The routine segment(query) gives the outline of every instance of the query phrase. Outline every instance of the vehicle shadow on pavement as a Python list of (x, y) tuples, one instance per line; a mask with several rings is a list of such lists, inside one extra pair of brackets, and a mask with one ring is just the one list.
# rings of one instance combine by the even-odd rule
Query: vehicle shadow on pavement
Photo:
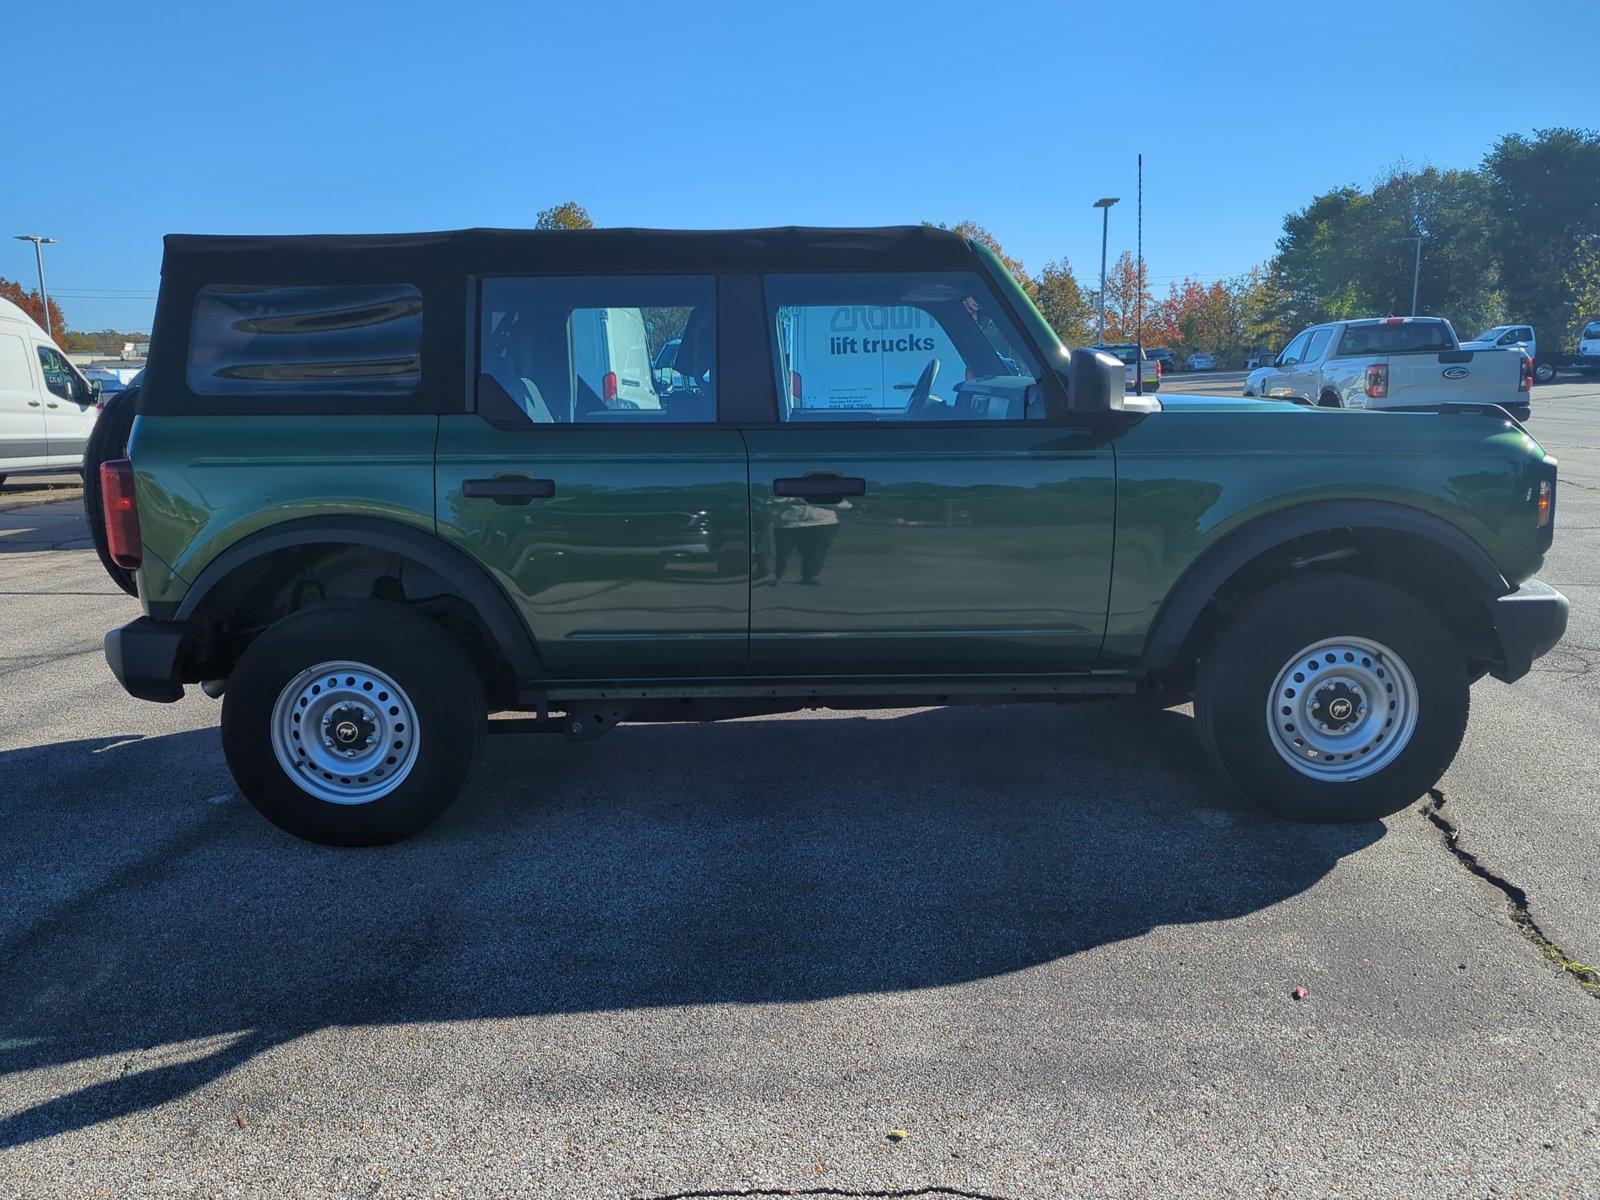
[[(210, 1083), (256, 1054), (326, 1026), (518, 1017), (687, 1004), (792, 1002), (952, 985), (1027, 968), (1166, 925), (1237, 918), (1299, 893), (1384, 832), (1382, 824), (1315, 828), (1274, 823), (1231, 797), (1205, 764), (1188, 715), (1109, 703), (747, 720), (710, 726), (625, 726), (590, 744), (535, 737), (492, 738), (473, 788), (436, 827), (398, 847), (341, 851), (302, 844), (270, 827), (240, 801), (206, 803), (221, 770), (212, 729), (126, 742), (70, 742), (0, 755), (0, 820), (13, 831), (58, 820), (75, 879), (0, 930), (0, 1077), (14, 1096), (18, 1073), (72, 1063), (78, 1090), (5, 1108), (0, 1148), (148, 1110)], [(15, 897), (39, 893), (42, 835), (0, 838), (0, 884)], [(115, 831), (138, 825), (152, 844), (133, 850)], [(39, 795), (44, 780), (61, 778), (60, 800)], [(172, 1049), (200, 1039), (199, 1055)]]

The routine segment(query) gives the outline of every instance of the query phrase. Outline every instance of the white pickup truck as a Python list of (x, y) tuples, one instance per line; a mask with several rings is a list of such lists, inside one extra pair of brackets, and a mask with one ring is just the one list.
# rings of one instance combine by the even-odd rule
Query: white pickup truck
[(1518, 347), (1463, 350), (1448, 320), (1428, 317), (1390, 317), (1325, 323), (1300, 331), (1274, 361), (1251, 372), (1244, 381), (1245, 396), (1289, 400), (1326, 407), (1367, 408), (1398, 408), (1432, 406), (1447, 402), (1499, 404), (1521, 420), (1529, 416), (1534, 361)]

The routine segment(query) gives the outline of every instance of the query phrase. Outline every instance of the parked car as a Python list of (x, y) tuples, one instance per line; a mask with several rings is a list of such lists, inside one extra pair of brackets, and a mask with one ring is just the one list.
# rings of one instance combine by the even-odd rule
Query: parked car
[(1189, 371), (1208, 371), (1216, 369), (1217, 364), (1215, 356), (1209, 353), (1196, 351), (1188, 356), (1186, 364)]
[[(1566, 599), (1533, 578), (1552, 541), (1557, 464), (1488, 405), (1440, 413), (1357, 414), (1226, 398), (1127, 395), (1122, 363), (1093, 349), (1066, 350), (994, 253), (949, 231), (911, 227), (871, 230), (465, 232), (392, 237), (168, 237), (150, 362), (128, 458), (103, 463), (103, 546), (119, 569), (135, 571), (143, 615), (107, 635), (106, 660), (133, 696), (172, 702), (194, 683), (221, 700), (222, 749), (242, 792), (269, 820), (300, 836), (337, 845), (394, 841), (427, 826), (466, 784), (493, 711), (526, 713), (495, 728), (590, 738), (621, 722), (709, 720), (812, 708), (1076, 701), (1095, 696), (1193, 696), (1200, 742), (1241, 791), (1292, 820), (1368, 820), (1410, 804), (1439, 778), (1464, 736), (1470, 680), (1519, 678), (1564, 632)], [(598, 332), (580, 313), (598, 308), (673, 313), (677, 371), (707, 381), (696, 412), (586, 407), (576, 364)], [(835, 373), (823, 407), (788, 386), (802, 339), (780, 333), (839, 312), (854, 314), (852, 383)], [(909, 393), (891, 355), (929, 355)], [(543, 422), (514, 398), (524, 378), (542, 395)], [(124, 396), (107, 409), (107, 423), (133, 419)]]
[(1252, 371), (1270, 364), (1276, 359), (1277, 355), (1269, 350), (1256, 350), (1247, 355), (1245, 365), (1246, 371)]
[(1463, 349), (1446, 319), (1426, 317), (1390, 317), (1327, 323), (1310, 327), (1297, 335), (1272, 364), (1254, 370), (1245, 379), (1244, 396), (1311, 402), (1321, 407), (1390, 408), (1436, 405), (1449, 401), (1497, 404), (1521, 419), (1529, 417), (1533, 361), (1518, 345), (1503, 349)]
[(1474, 350), (1500, 348), (1519, 349), (1533, 360), (1534, 380), (1539, 383), (1552, 382), (1562, 364), (1559, 357), (1553, 358), (1541, 357), (1538, 351), (1537, 338), (1532, 325), (1499, 325), (1484, 331), (1469, 341), (1460, 344), (1463, 350)]
[(99, 383), (86, 379), (53, 341), (18, 305), (0, 298), (0, 485), (10, 476), (76, 470), (83, 466), (84, 449), (98, 415)]
[(1163, 375), (1176, 372), (1178, 368), (1176, 361), (1170, 350), (1164, 347), (1150, 348), (1147, 352), (1150, 357), (1161, 365)]
[(1600, 372), (1600, 319), (1587, 324), (1581, 332), (1576, 355), (1572, 362), (1575, 368), (1586, 373)]
[[(1124, 364), (1125, 385), (1129, 392), (1135, 391), (1141, 350), (1137, 344), (1129, 343), (1097, 344), (1090, 348), (1110, 354)], [(1162, 369), (1158, 360), (1154, 360), (1147, 350), (1143, 354), (1142, 382), (1143, 390), (1147, 393), (1158, 392), (1161, 383)]]

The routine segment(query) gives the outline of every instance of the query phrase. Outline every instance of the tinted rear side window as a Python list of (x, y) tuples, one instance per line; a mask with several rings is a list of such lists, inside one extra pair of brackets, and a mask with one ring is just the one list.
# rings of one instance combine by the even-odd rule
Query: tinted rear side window
[(1391, 324), (1387, 323), (1346, 327), (1336, 350), (1339, 355), (1365, 355), (1412, 352), (1445, 352), (1456, 348), (1448, 328), (1442, 321), (1409, 321)]
[(317, 397), (322, 396), (397, 396), (411, 393), (420, 386), (423, 308), (420, 290), (409, 284), (354, 284), (346, 285), (212, 285), (198, 290), (190, 334), (187, 383), (196, 395)]
[(499, 409), (519, 409), (530, 425), (708, 423), (717, 417), (714, 282), (710, 276), (645, 276), (489, 278), (482, 282), (478, 355), (480, 407), (489, 391), (496, 393)]

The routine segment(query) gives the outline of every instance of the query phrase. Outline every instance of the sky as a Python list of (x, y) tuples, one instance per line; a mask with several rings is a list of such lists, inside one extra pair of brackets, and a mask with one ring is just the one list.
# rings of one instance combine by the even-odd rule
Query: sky
[[(29, 5), (27, 38), (0, 42), (9, 101), (37, 124), (31, 150), (14, 140), (0, 177), (0, 275), (35, 286), (33, 248), (9, 235), (39, 233), (61, 241), (46, 250), (49, 287), (73, 329), (149, 329), (164, 233), (376, 232), (532, 224), (537, 210), (573, 198), (601, 225), (691, 228), (979, 221), (1032, 270), (1064, 256), (1086, 281), (1099, 272), (1100, 196), (1121, 196), (1110, 217), (1110, 257), (1135, 244), (1136, 153), (1144, 153), (1144, 251), (1155, 291), (1184, 274), (1209, 280), (1243, 272), (1270, 257), (1285, 215), (1339, 184), (1365, 185), (1395, 162), (1474, 167), (1500, 134), (1561, 125), (1600, 126), (1600, 75), (1589, 60), (1548, 53), (1557, 30), (1593, 31), (1593, 3), (1352, 3), (1342, 9), (1274, 3), (885, 2), (481, 2), (106, 4)], [(1531, 29), (1511, 12), (1538, 13)]]

